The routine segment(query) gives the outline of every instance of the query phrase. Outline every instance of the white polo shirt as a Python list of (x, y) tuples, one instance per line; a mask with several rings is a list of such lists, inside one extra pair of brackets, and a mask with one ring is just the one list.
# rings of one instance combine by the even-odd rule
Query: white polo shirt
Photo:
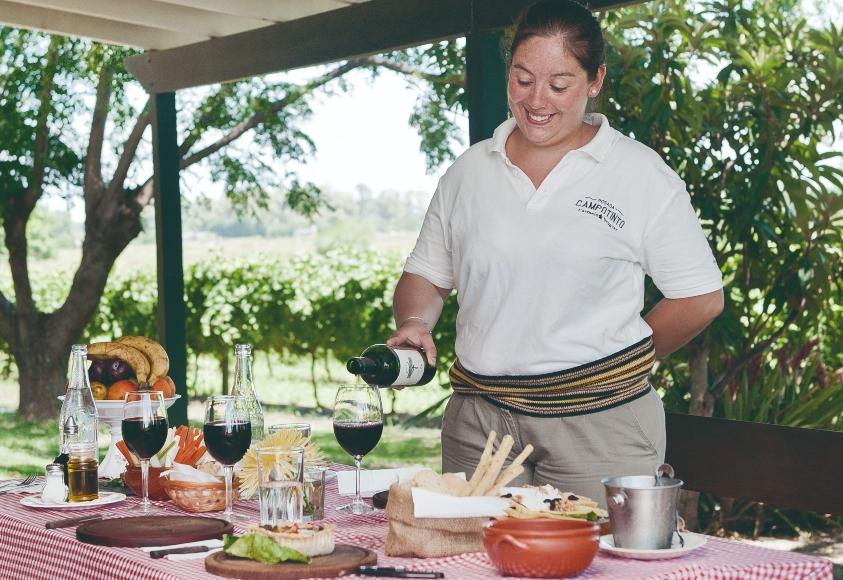
[(486, 375), (537, 374), (562, 370), (599, 359), (635, 343), (653, 333), (641, 316), (644, 302), (644, 274), (649, 275), (667, 298), (692, 297), (722, 288), (722, 279), (683, 182), (654, 151), (612, 129), (604, 115), (592, 115), (588, 121), (601, 127), (588, 144), (567, 154), (536, 190), (528, 176), (507, 159), (505, 142), (516, 125), (512, 118), (498, 127), (492, 138), (473, 145), (442, 176), (428, 210), (416, 246), (406, 262), (405, 271), (422, 276), (440, 288), (456, 288), (458, 295), (456, 354), (467, 370)]

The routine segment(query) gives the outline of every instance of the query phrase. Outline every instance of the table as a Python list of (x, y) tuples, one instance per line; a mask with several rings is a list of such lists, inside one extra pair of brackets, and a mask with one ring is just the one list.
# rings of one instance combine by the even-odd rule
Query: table
[[(203, 559), (181, 561), (153, 560), (141, 549), (101, 547), (77, 542), (74, 528), (45, 530), (45, 521), (86, 514), (86, 510), (36, 510), (20, 505), (21, 494), (0, 494), (0, 578), (7, 580), (27, 579), (71, 580), (86, 579), (142, 580), (215, 579), (219, 577), (205, 573)], [(832, 562), (826, 559), (753, 546), (708, 536), (706, 546), (679, 559), (647, 562), (617, 558), (599, 553), (593, 563), (579, 578), (612, 578), (662, 580), (700, 579), (734, 580), (743, 579), (832, 579)], [(473, 579), (500, 577), (483, 552), (435, 559), (388, 558), (383, 551), (388, 521), (382, 511), (361, 517), (337, 513), (334, 508), (347, 498), (338, 497), (335, 480), (327, 484), (326, 520), (337, 525), (336, 542), (366, 547), (378, 553), (379, 564), (445, 571), (446, 578)], [(139, 502), (131, 496), (124, 502), (103, 506), (100, 513), (107, 517), (127, 516), (127, 510)], [(257, 499), (236, 503), (235, 511), (259, 520)], [(165, 514), (185, 514), (170, 502), (164, 502)], [(236, 531), (241, 534), (246, 530), (238, 524)], [(333, 466), (338, 470), (348, 466)]]

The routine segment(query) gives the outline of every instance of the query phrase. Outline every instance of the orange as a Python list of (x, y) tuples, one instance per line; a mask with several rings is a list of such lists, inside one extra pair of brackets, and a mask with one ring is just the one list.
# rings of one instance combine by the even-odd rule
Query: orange
[(135, 380), (129, 379), (124, 379), (113, 383), (108, 389), (107, 394), (107, 400), (123, 400), (125, 393), (129, 392), (138, 391), (138, 386)]
[(170, 398), (174, 396), (176, 392), (176, 386), (173, 380), (170, 376), (164, 376), (156, 381), (152, 386), (152, 390), (159, 391), (163, 393), (164, 398)]

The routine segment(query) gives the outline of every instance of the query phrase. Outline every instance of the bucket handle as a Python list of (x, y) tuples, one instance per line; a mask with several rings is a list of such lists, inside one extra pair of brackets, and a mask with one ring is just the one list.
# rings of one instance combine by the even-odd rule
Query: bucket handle
[(621, 508), (625, 507), (627, 502), (628, 498), (625, 492), (622, 490), (618, 492), (618, 493), (608, 497), (607, 502), (613, 507), (617, 508)]
[(501, 543), (507, 543), (521, 550), (529, 549), (527, 545), (508, 534), (505, 534), (500, 536), (495, 537), (492, 541), (492, 548), (496, 551)]

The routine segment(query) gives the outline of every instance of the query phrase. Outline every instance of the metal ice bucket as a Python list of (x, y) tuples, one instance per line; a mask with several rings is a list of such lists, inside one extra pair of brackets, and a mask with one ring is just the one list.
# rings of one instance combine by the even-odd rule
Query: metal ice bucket
[(619, 548), (649, 550), (670, 548), (677, 521), (677, 506), (679, 491), (683, 484), (681, 480), (662, 477), (656, 486), (656, 477), (651, 476), (627, 476), (604, 479), (609, 516), (611, 521), (614, 544)]

